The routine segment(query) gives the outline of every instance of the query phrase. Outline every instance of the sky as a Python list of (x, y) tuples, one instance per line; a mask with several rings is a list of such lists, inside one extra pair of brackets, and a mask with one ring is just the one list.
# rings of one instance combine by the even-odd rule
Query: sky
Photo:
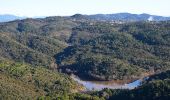
[(146, 13), (154, 15), (169, 16), (170, 16), (170, 0), (0, 0), (0, 14), (11, 14), (19, 16), (35, 17), (36, 16), (66, 16), (75, 14), (79, 13), (80, 14), (88, 14), (86, 15), (95, 14), (110, 14), (123, 12), (127, 12), (137, 14)]

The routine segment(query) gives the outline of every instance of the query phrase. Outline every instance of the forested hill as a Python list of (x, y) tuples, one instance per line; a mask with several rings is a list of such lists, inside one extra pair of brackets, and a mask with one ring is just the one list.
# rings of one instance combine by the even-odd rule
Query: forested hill
[[(98, 94), (95, 94), (95, 96), (87, 95), (72, 94), (73, 92), (78, 91), (81, 86), (79, 86), (71, 79), (66, 75), (60, 73), (58, 72), (72, 73), (77, 75), (82, 78), (97, 80), (134, 80), (148, 75), (162, 72), (170, 69), (170, 21), (138, 21), (132, 22), (126, 21), (116, 22), (118, 21), (97, 20), (93, 20), (81, 15), (73, 15), (75, 16), (59, 17), (52, 17), (33, 19), (16, 20), (10, 22), (0, 23), (0, 80), (1, 78), (0, 85), (1, 98), (21, 98), (25, 97), (32, 98), (61, 98), (66, 98), (70, 95), (72, 99), (76, 98), (78, 99), (82, 97), (87, 98), (99, 99)], [(125, 90), (125, 92), (111, 90), (110, 98), (120, 98), (122, 94), (127, 93), (128, 97), (138, 97), (139, 93), (149, 87), (154, 86), (148, 91), (156, 91), (163, 83), (165, 87), (162, 89), (167, 89), (165, 97), (168, 97), (169, 85), (169, 80), (163, 79), (158, 76), (158, 79), (162, 79), (162, 81), (150, 81), (141, 87), (130, 92)], [(160, 96), (162, 92), (158, 94), (152, 94), (155, 96)], [(156, 79), (153, 75), (152, 79)], [(10, 88), (6, 87), (10, 85)], [(115, 95), (115, 93), (119, 92), (119, 93)], [(9, 93), (6, 97), (5, 95)]]
[(94, 23), (84, 23), (79, 26), (72, 28), (72, 35), (69, 40), (70, 46), (64, 49), (64, 51), (56, 55), (57, 62), (61, 67), (64, 71), (69, 73), (72, 72), (77, 74), (81, 76), (93, 78), (99, 80), (125, 79), (138, 78), (142, 75), (152, 74), (152, 73), (161, 71), (169, 69), (170, 61), (170, 46), (169, 44), (170, 40), (170, 36), (169, 32), (170, 24), (169, 22), (139, 22), (119, 24), (113, 24), (102, 22), (98, 22)]
[(56, 72), (47, 69), (40, 66), (36, 66), (36, 67), (29, 64), (18, 62), (8, 61), (10, 60), (4, 59), (0, 59), (0, 99), (3, 100), (11, 100), (16, 99), (29, 100), (27, 99), (35, 100), (39, 98), (41, 100), (41, 98), (46, 97), (49, 99), (55, 99), (60, 96), (80, 91), (81, 90), (83, 90), (83, 87), (78, 84), (74, 81), (68, 76), (55, 71)]
[(71, 29), (77, 24), (69, 20), (64, 19), (66, 18), (50, 17), (52, 18), (40, 19), (31, 19), (19, 20), (6, 23), (0, 23), (0, 37), (1, 43), (0, 41), (1, 53), (1, 57), (7, 58), (10, 59), (17, 61), (23, 61), (31, 64), (36, 65), (50, 66), (55, 67), (55, 59), (52, 57), (56, 54), (60, 52), (68, 45), (65, 41), (68, 39), (71, 33)]
[[(116, 21), (114, 22), (123, 21), (129, 22), (138, 21), (163, 21), (170, 20), (170, 17), (161, 16), (155, 15), (145, 14), (147, 13), (139, 14), (123, 13), (117, 13), (113, 14), (100, 14), (88, 15), (76, 14), (72, 16), (72, 17), (76, 18), (74, 17), (79, 18), (85, 18), (91, 20), (106, 21)], [(30, 18), (30, 17), (21, 17), (13, 15), (7, 14), (3, 15), (0, 15), (0, 22), (7, 22), (15, 20), (19, 20), (23, 19)], [(40, 16), (38, 17), (31, 17), (33, 18), (45, 18), (45, 16)]]
[(146, 20), (151, 21), (163, 21), (170, 20), (170, 17), (166, 17), (154, 15), (147, 14), (143, 13), (144, 14), (138, 14), (124, 13), (117, 13), (115, 14), (102, 14), (90, 15), (89, 18), (94, 19), (101, 20), (105, 20), (109, 21), (113, 20), (128, 21), (148, 21)]
[(71, 17), (82, 18), (84, 18), (92, 20), (105, 21), (113, 21), (117, 22), (122, 21), (128, 22), (143, 21), (163, 21), (170, 20), (170, 17), (166, 17), (154, 15), (146, 14), (147, 13), (139, 14), (123, 13), (117, 13), (113, 14), (100, 14), (88, 15), (76, 14)]
[(81, 17), (72, 16), (70, 17), (48, 17), (44, 19), (32, 19), (18, 20), (10, 22), (4, 23), (0, 23), (0, 51), (1, 58), (4, 58), (16, 61), (24, 62), (29, 63), (36, 66), (39, 65), (53, 70), (57, 68), (64, 72), (77, 74), (77, 75), (99, 80), (126, 79), (135, 79), (148, 74), (152, 73), (166, 70), (170, 68), (170, 43), (170, 21), (150, 22), (146, 21), (140, 22), (130, 22), (118, 23), (112, 22), (91, 20)]

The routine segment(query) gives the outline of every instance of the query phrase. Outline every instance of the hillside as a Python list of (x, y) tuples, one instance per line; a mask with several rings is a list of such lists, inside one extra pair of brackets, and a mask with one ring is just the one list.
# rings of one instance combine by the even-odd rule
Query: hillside
[(4, 100), (5, 99), (23, 99), (21, 100), (34, 99), (40, 98), (42, 97), (55, 98), (62, 95), (72, 93), (81, 90), (81, 88), (84, 89), (76, 83), (70, 78), (66, 75), (56, 72), (40, 67), (40, 66), (35, 68), (31, 65), (22, 63), (15, 62), (2, 59), (0, 61), (0, 80), (1, 78), (0, 85), (0, 99)]
[(0, 49), (0, 53), (1, 57), (17, 61), (29, 63), (36, 66), (39, 65), (45, 66), (46, 68), (54, 70), (57, 68), (61, 71), (68, 73), (73, 73), (83, 78), (101, 80), (126, 79), (133, 80), (152, 73), (167, 70), (169, 69), (170, 61), (169, 33), (170, 23), (169, 21), (157, 22), (133, 22), (115, 23), (104, 21), (90, 20), (85, 17), (87, 16), (82, 17), (82, 15), (76, 15), (69, 17), (48, 17), (44, 19), (41, 18), (37, 19), (28, 19), (4, 23), (0, 23)]
[(19, 21), (15, 21), (6, 23), (1, 23), (0, 26), (0, 30), (1, 34), (0, 38), (1, 42), (0, 46), (1, 48), (1, 56), (5, 58), (12, 59), (16, 61), (24, 61), (31, 64), (36, 65), (41, 65), (51, 67), (56, 67), (52, 65), (54, 65), (55, 59), (53, 59), (53, 56), (59, 52), (64, 48), (67, 47), (67, 43), (64, 42), (68, 39), (68, 38), (70, 34), (70, 29), (74, 26), (76, 26), (71, 21), (67, 21), (66, 22), (64, 18), (48, 18), (44, 19), (28, 19)]
[[(71, 100), (78, 99), (82, 100), (87, 99), (113, 99), (117, 98), (122, 99), (125, 97), (132, 99), (143, 97), (142, 99), (148, 98), (153, 99), (158, 99), (164, 97), (165, 99), (169, 97), (169, 79), (167, 78), (170, 67), (170, 21), (137, 21), (133, 22), (125, 21), (118, 22), (112, 21), (107, 21), (95, 19), (91, 19), (87, 16), (76, 14), (78, 15), (63, 17), (52, 17), (32, 19), (17, 20), (9, 22), (0, 23), (0, 80), (0, 99), (9, 99), (13, 98), (26, 99), (62, 99), (69, 99)], [(81, 78), (88, 80), (100, 80), (104, 81), (109, 80), (128, 80), (132, 81), (152, 74), (163, 72), (167, 74), (160, 74), (153, 76), (141, 86), (133, 90), (109, 90), (105, 89), (102, 91), (89, 93), (73, 93), (84, 89), (75, 82), (68, 76), (59, 72), (78, 75)], [(156, 91), (150, 94), (150, 91)]]
[(139, 22), (120, 24), (115, 24), (113, 25), (109, 23), (105, 22), (97, 22), (92, 25), (88, 23), (82, 24), (79, 26), (72, 29), (72, 35), (69, 40), (70, 46), (64, 49), (64, 51), (56, 55), (57, 62), (61, 67), (60, 68), (69, 73), (74, 73), (80, 76), (91, 78), (99, 80), (125, 79), (133, 79), (141, 77), (143, 75), (161, 71), (169, 69), (170, 63), (170, 59), (169, 34), (170, 22)]

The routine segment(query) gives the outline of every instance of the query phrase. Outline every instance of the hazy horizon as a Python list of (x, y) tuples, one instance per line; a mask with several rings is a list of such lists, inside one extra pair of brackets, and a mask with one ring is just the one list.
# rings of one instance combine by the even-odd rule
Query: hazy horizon
[(13, 1), (7, 0), (0, 0), (0, 14), (9, 14), (19, 16), (33, 17), (40, 16), (68, 16), (76, 14), (84, 14), (88, 15), (97, 14), (107, 14), (122, 13), (126, 12), (134, 14), (140, 14), (145, 13), (153, 15), (164, 16), (169, 17), (170, 15), (170, 6), (169, 7), (170, 1), (168, 0), (156, 0), (158, 1), (152, 0), (125, 0), (107, 0), (108, 2), (101, 1), (97, 0), (68, 0), (70, 1), (66, 0), (42, 0), (11, 0)]
[[(96, 13), (96, 14), (81, 14), (81, 13), (75, 13), (75, 14), (71, 14), (71, 15), (49, 15), (49, 16), (20, 16), (20, 15), (14, 15), (14, 14), (0, 14), (0, 15), (9, 15), (10, 16), (11, 15), (11, 16), (16, 16), (16, 17), (28, 17), (28, 18), (45, 18), (45, 17), (52, 17), (52, 16), (72, 16), (76, 14), (81, 14), (81, 15), (97, 15), (97, 14), (103, 14), (103, 13)], [(153, 15), (154, 16), (170, 17), (170, 16), (154, 15), (154, 14), (149, 14), (149, 13), (140, 13), (136, 15), (141, 15), (141, 14), (149, 14), (149, 15)], [(129, 13), (130, 12), (106, 13), (106, 16), (107, 14), (119, 14), (119, 13), (129, 13), (129, 14), (136, 14), (136, 13)], [(104, 13), (105, 14), (105, 13)]]

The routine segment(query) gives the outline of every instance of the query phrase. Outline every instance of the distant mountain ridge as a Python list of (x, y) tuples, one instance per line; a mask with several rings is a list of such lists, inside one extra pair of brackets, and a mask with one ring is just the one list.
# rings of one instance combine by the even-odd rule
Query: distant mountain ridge
[(13, 15), (7, 14), (3, 14), (5, 15), (0, 15), (0, 22), (6, 22), (15, 20), (20, 19), (24, 19), (26, 17), (21, 17)]
[(146, 20), (153, 21), (161, 21), (170, 20), (170, 17), (166, 17), (154, 15), (147, 14), (143, 13), (144, 14), (139, 14), (123, 13), (117, 13), (113, 14), (100, 14), (90, 15), (86, 15), (76, 14), (71, 17), (77, 17), (75, 18), (79, 17), (86, 18), (94, 20), (102, 20), (109, 21), (113, 20), (118, 21), (148, 21)]
[[(117, 13), (113, 14), (98, 14), (90, 15), (76, 14), (71, 16), (72, 18), (81, 19), (97, 20), (110, 21), (163, 21), (170, 20), (170, 17), (159, 16), (155, 15), (145, 14), (147, 13), (139, 14), (123, 13)], [(28, 18), (26, 17), (21, 17), (13, 15), (7, 14), (3, 14), (5, 15), (0, 15), (0, 22), (6, 22), (15, 20), (20, 19), (18, 20), (23, 19)], [(37, 17), (31, 17), (34, 18), (44, 18), (48, 16), (39, 16)]]

